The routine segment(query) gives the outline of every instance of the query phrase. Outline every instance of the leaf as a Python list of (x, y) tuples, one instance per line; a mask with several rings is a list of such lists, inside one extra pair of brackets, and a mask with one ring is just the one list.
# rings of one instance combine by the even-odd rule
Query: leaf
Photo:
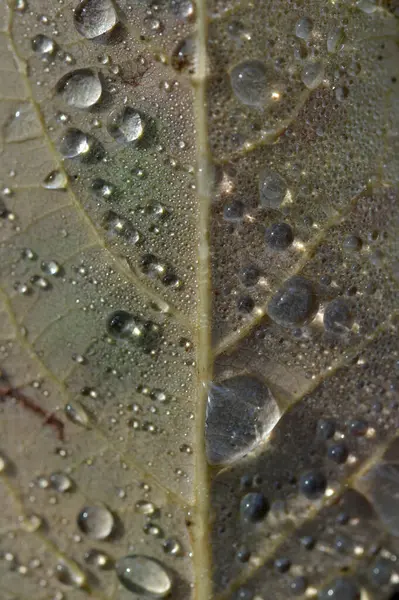
[(369, 0), (295, 3), (277, 0), (236, 3), (168, 0), (157, 3), (98, 0), (54, 2), (15, 0), (0, 5), (1, 91), (1, 440), (0, 595), (3, 600), (165, 597), (204, 600), (263, 600), (296, 597), (393, 599), (397, 580), (397, 398), (398, 173), (397, 30), (395, 2)]

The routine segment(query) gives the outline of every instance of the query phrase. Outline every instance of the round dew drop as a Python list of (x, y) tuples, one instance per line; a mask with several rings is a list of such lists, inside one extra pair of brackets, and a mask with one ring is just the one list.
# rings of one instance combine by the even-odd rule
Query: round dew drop
[(302, 74), (302, 81), (307, 88), (311, 90), (316, 89), (320, 85), (323, 80), (324, 74), (324, 64), (320, 61), (316, 61), (314, 62), (308, 62), (304, 67)]
[(260, 205), (265, 208), (279, 209), (287, 194), (288, 190), (288, 186), (286, 181), (279, 173), (268, 168), (266, 168), (261, 171), (259, 178), (259, 189)]
[(272, 89), (270, 86), (269, 75), (264, 63), (258, 60), (246, 60), (233, 67), (230, 73), (230, 81), (232, 89), (236, 97), (242, 104), (259, 108), (272, 100)]
[(349, 332), (353, 324), (354, 319), (348, 302), (341, 298), (337, 298), (328, 304), (324, 312), (323, 321), (324, 326), (327, 331), (336, 334), (342, 334), (346, 332)]
[(111, 512), (103, 505), (99, 504), (97, 505), (89, 506), (82, 509), (78, 516), (77, 521), (79, 528), (82, 532), (92, 539), (101, 540), (106, 539), (112, 532), (114, 525), (114, 518)]
[(268, 305), (268, 313), (271, 319), (283, 327), (299, 327), (304, 325), (312, 320), (318, 311), (319, 304), (316, 292), (311, 282), (301, 276), (293, 276), (285, 282), (278, 292), (273, 296)]
[(144, 133), (144, 120), (141, 114), (136, 109), (127, 106), (120, 110), (115, 111), (111, 113), (109, 119), (108, 130), (114, 139), (121, 143), (130, 143), (139, 141), (142, 137)]
[(153, 598), (164, 598), (170, 594), (172, 587), (172, 581), (170, 576), (162, 565), (157, 561), (149, 557), (140, 555), (129, 555), (117, 561), (116, 568), (116, 572), (120, 582), (125, 588), (134, 593)]
[(313, 27), (313, 23), (310, 18), (306, 17), (302, 17), (296, 24), (295, 29), (295, 35), (299, 38), (305, 40), (305, 41), (309, 39), (311, 35)]
[(118, 20), (114, 4), (111, 0), (82, 0), (78, 5), (74, 13), (74, 21), (77, 31), (83, 36), (88, 39), (92, 39), (110, 32), (115, 26)]
[(68, 105), (78, 108), (89, 108), (98, 102), (102, 93), (102, 85), (100, 80), (96, 73), (89, 69), (80, 69), (67, 74), (57, 83), (57, 92)]
[(275, 250), (279, 251), (286, 250), (292, 243), (294, 239), (294, 235), (291, 226), (287, 223), (276, 223), (266, 230), (266, 242), (269, 247)]
[(240, 505), (240, 512), (243, 520), (250, 522), (257, 522), (263, 520), (267, 514), (269, 510), (269, 504), (264, 495), (260, 492), (252, 492), (245, 495), (242, 499)]
[(299, 488), (302, 494), (307, 498), (311, 500), (317, 499), (323, 495), (325, 491), (327, 483), (326, 479), (323, 473), (315, 470), (304, 473), (300, 478), (299, 483)]
[(65, 158), (75, 158), (82, 155), (87, 155), (91, 149), (89, 138), (84, 132), (78, 129), (74, 128), (69, 128), (61, 139), (60, 145), (60, 149), (61, 155)]

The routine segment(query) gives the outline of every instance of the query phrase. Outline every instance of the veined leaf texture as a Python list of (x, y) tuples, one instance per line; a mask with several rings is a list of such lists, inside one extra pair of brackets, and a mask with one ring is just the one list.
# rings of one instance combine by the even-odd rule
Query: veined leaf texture
[(1, 287), (0, 354), (0, 600), (133, 600), (168, 597), (174, 600), (284, 600), (296, 597), (323, 600), (392, 600), (399, 595), (399, 500), (398, 189), (398, 3), (394, 0), (111, 0), (0, 0)]

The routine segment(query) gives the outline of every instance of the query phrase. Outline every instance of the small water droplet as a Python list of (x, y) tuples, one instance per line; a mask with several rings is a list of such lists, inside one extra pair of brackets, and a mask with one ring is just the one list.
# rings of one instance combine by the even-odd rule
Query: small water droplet
[(58, 190), (65, 190), (67, 186), (68, 182), (67, 177), (65, 173), (58, 170), (54, 170), (43, 180), (42, 186), (47, 189)]
[(67, 130), (67, 131), (61, 139), (60, 144), (60, 152), (64, 158), (74, 158), (82, 155), (86, 155), (90, 152), (91, 146), (89, 136), (82, 131), (76, 128), (72, 128)]
[(182, 551), (181, 545), (177, 539), (173, 538), (169, 538), (164, 541), (164, 542), (162, 546), (164, 551), (166, 554), (170, 554), (174, 556), (177, 556), (181, 554), (181, 549)]
[(101, 504), (84, 507), (79, 514), (77, 519), (77, 523), (81, 531), (91, 538), (99, 540), (105, 539), (110, 536), (114, 526), (114, 517), (107, 507)]
[(259, 194), (261, 207), (268, 208), (278, 209), (286, 198), (288, 191), (288, 186), (286, 180), (278, 173), (268, 168), (266, 168), (261, 171), (259, 178)]
[(112, 338), (131, 341), (136, 345), (148, 349), (152, 349), (158, 344), (161, 334), (160, 328), (156, 323), (149, 321), (145, 321), (137, 317), (126, 311), (118, 310), (113, 313), (108, 317), (106, 326), (109, 334)]
[(112, 199), (115, 194), (116, 189), (113, 184), (103, 179), (99, 178), (92, 181), (91, 188), (94, 194), (98, 198), (108, 200)]
[(145, 500), (141, 500), (136, 503), (135, 508), (136, 512), (137, 512), (144, 515), (150, 516), (154, 514), (156, 509), (153, 503), (149, 501)]
[(269, 504), (262, 492), (252, 492), (245, 495), (242, 499), (240, 505), (240, 510), (241, 516), (244, 521), (255, 523), (264, 519), (269, 510)]
[(157, 561), (147, 556), (131, 555), (123, 558), (119, 560), (116, 566), (116, 571), (119, 579), (123, 586), (130, 591), (139, 594), (156, 598), (164, 598), (171, 592), (172, 586), (171, 578), (162, 565)]
[(302, 494), (307, 498), (313, 500), (318, 498), (324, 494), (326, 487), (326, 479), (323, 473), (319, 471), (313, 470), (315, 471), (309, 471), (301, 475), (299, 482), (299, 488)]
[(38, 531), (42, 524), (42, 519), (38, 516), (33, 514), (28, 516), (21, 519), (21, 526), (23, 530), (29, 533), (32, 533)]
[(93, 71), (89, 69), (81, 69), (71, 72), (64, 76), (57, 84), (57, 92), (68, 105), (78, 108), (89, 108), (98, 102), (101, 97), (102, 91), (102, 84), (97, 74)]
[(74, 403), (67, 403), (64, 408), (64, 411), (68, 419), (74, 424), (79, 425), (83, 427), (87, 427), (89, 423), (89, 418), (87, 413), (83, 407), (79, 402), (75, 401)]
[(114, 4), (111, 0), (82, 0), (78, 5), (74, 12), (74, 20), (76, 28), (81, 35), (88, 39), (92, 39), (110, 32), (116, 26), (118, 19)]
[(307, 17), (303, 17), (296, 23), (295, 30), (295, 34), (297, 37), (306, 41), (310, 38), (313, 28), (313, 23), (311, 19)]
[(112, 562), (111, 558), (104, 552), (96, 549), (91, 549), (85, 553), (84, 560), (91, 566), (96, 567), (100, 569), (107, 569), (111, 566)]
[(72, 489), (72, 481), (69, 476), (62, 472), (55, 472), (50, 475), (50, 481), (52, 486), (55, 490), (59, 492), (64, 493)]
[(144, 117), (136, 109), (127, 106), (120, 110), (113, 111), (110, 115), (108, 122), (108, 131), (119, 143), (130, 143), (139, 141), (143, 137), (144, 131)]
[(293, 276), (286, 281), (268, 303), (268, 313), (271, 319), (283, 327), (300, 327), (309, 322), (313, 319), (317, 312), (319, 305), (318, 299), (314, 288), (311, 282), (301, 276)]
[(47, 279), (43, 277), (38, 275), (33, 275), (30, 280), (31, 284), (38, 288), (43, 290), (47, 290), (51, 289), (51, 286)]
[(56, 570), (56, 576), (58, 580), (64, 585), (73, 587), (80, 588), (84, 587), (87, 581), (85, 575), (81, 569), (79, 568), (77, 564), (70, 560), (66, 563), (62, 562), (57, 565)]
[(32, 40), (31, 44), (34, 51), (44, 55), (48, 55), (52, 54), (55, 50), (56, 46), (53, 40), (47, 36), (42, 34), (37, 34)]
[(137, 244), (140, 239), (140, 235), (137, 229), (134, 228), (131, 222), (127, 219), (117, 214), (115, 211), (109, 210), (104, 215), (102, 219), (102, 224), (107, 231), (111, 234), (125, 239), (132, 244)]
[(61, 267), (58, 262), (54, 260), (49, 260), (51, 261), (42, 261), (41, 266), (42, 271), (47, 274), (49, 275), (56, 276), (61, 274)]
[(312, 90), (317, 88), (323, 80), (324, 74), (324, 66), (322, 61), (316, 61), (312, 62), (308, 62), (304, 67), (302, 74), (302, 81), (308, 89)]

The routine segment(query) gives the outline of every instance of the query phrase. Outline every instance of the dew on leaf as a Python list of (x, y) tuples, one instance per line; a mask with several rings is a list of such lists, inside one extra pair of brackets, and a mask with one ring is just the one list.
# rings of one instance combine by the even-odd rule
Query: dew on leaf
[(246, 295), (244, 296), (240, 296), (237, 301), (237, 308), (238, 312), (244, 314), (248, 314), (252, 312), (255, 306), (255, 302), (251, 296)]
[(269, 227), (266, 231), (266, 242), (268, 246), (275, 250), (286, 250), (292, 243), (294, 239), (294, 235), (291, 226), (287, 223), (276, 223)]
[(133, 108), (128, 106), (121, 109), (117, 109), (109, 115), (108, 124), (108, 130), (112, 137), (121, 143), (131, 143), (139, 141), (143, 137), (144, 131), (144, 119), (140, 112)]
[(38, 289), (45, 290), (50, 290), (51, 286), (48, 280), (45, 278), (41, 276), (37, 275), (33, 275), (30, 279), (31, 284), (38, 288)]
[(63, 584), (67, 586), (79, 588), (83, 588), (87, 583), (86, 576), (83, 571), (79, 568), (77, 564), (70, 560), (69, 559), (68, 563), (61, 562), (57, 565), (56, 570), (56, 578)]
[(341, 298), (337, 298), (327, 305), (324, 312), (323, 321), (324, 326), (327, 331), (336, 334), (341, 334), (347, 332), (351, 329), (354, 320), (349, 302)]
[(231, 200), (224, 205), (223, 212), (223, 216), (224, 220), (232, 222), (237, 222), (242, 221), (244, 214), (244, 210), (245, 208), (243, 203), (239, 200)]
[(268, 168), (266, 168), (261, 171), (259, 178), (259, 187), (260, 205), (264, 208), (278, 209), (286, 197), (288, 190), (288, 185), (285, 179), (278, 173)]
[(193, 37), (189, 36), (177, 44), (172, 54), (171, 61), (172, 67), (177, 71), (187, 71), (191, 73), (194, 67), (195, 61), (195, 41)]
[(260, 108), (272, 101), (273, 86), (271, 81), (269, 72), (264, 63), (258, 60), (246, 60), (233, 67), (230, 72), (230, 81), (232, 89), (236, 97), (242, 104), (254, 107)]
[(243, 497), (240, 504), (240, 513), (243, 520), (254, 523), (263, 520), (267, 514), (269, 510), (269, 504), (263, 493), (259, 492), (250, 492)]
[(303, 576), (298, 576), (294, 578), (290, 582), (289, 586), (290, 592), (295, 596), (299, 596), (305, 593), (308, 586), (308, 584), (307, 579)]
[(114, 527), (114, 517), (107, 507), (101, 504), (84, 507), (79, 514), (77, 518), (77, 523), (80, 530), (86, 535), (92, 539), (101, 540), (105, 539), (109, 537)]
[(260, 271), (256, 266), (252, 265), (248, 265), (241, 269), (239, 276), (242, 283), (245, 287), (251, 287), (255, 286), (258, 282), (260, 277)]
[(360, 251), (362, 247), (362, 241), (358, 236), (352, 235), (350, 235), (345, 238), (343, 245), (344, 250), (349, 251)]
[(318, 498), (324, 494), (326, 487), (327, 483), (326, 479), (324, 475), (321, 471), (313, 470), (302, 474), (299, 480), (299, 488), (302, 494), (309, 499), (313, 500)]
[(87, 155), (91, 149), (91, 145), (89, 136), (82, 131), (78, 129), (74, 128), (69, 128), (61, 139), (59, 148), (61, 153), (64, 158), (74, 158), (83, 155)]
[(64, 190), (67, 188), (68, 180), (66, 174), (63, 172), (58, 170), (54, 170), (47, 175), (42, 184), (44, 188), (54, 190)]
[(378, 6), (376, 0), (357, 0), (356, 2), (356, 6), (363, 12), (367, 14), (371, 14), (375, 12), (377, 10)]
[(92, 181), (91, 188), (95, 196), (101, 199), (109, 200), (112, 199), (115, 194), (116, 189), (114, 185), (108, 181), (101, 178), (98, 178)]
[(29, 102), (24, 102), (19, 105), (5, 124), (3, 128), (4, 139), (8, 142), (21, 142), (25, 140), (37, 138), (41, 136), (41, 125), (33, 105)]
[(41, 267), (42, 271), (48, 275), (56, 276), (61, 274), (62, 270), (61, 267), (58, 262), (54, 260), (49, 260), (51, 261), (42, 261), (41, 263)]
[(363, 477), (363, 482), (367, 487), (369, 496), (376, 511), (379, 517), (389, 532), (396, 537), (399, 537), (399, 513), (397, 509), (399, 498), (399, 463), (381, 463), (370, 469)]
[(327, 49), (329, 53), (333, 53), (339, 51), (342, 47), (345, 41), (345, 34), (343, 28), (339, 27), (336, 27), (329, 32), (327, 38)]
[(98, 102), (102, 93), (102, 84), (97, 74), (93, 71), (89, 69), (81, 69), (71, 72), (64, 76), (57, 84), (57, 91), (65, 103), (76, 108), (89, 108)]
[(311, 19), (307, 17), (303, 17), (296, 22), (295, 29), (295, 34), (297, 37), (306, 41), (310, 38), (313, 28), (313, 23)]
[(73, 485), (71, 480), (69, 476), (62, 472), (55, 472), (50, 475), (50, 481), (51, 485), (55, 490), (59, 492), (64, 493), (71, 490)]
[(75, 424), (83, 427), (87, 427), (89, 423), (89, 417), (86, 411), (83, 407), (79, 402), (75, 401), (76, 402), (67, 403), (64, 408), (65, 414), (70, 421)]
[(268, 313), (271, 319), (284, 327), (298, 327), (310, 322), (314, 317), (318, 309), (319, 304), (316, 292), (311, 282), (301, 276), (293, 276), (285, 282), (275, 295), (273, 296), (268, 305)]
[(162, 546), (165, 553), (170, 555), (177, 556), (182, 553), (181, 552), (182, 550), (180, 542), (174, 538), (169, 538), (164, 541), (164, 542)]
[(155, 323), (151, 321), (146, 321), (126, 311), (119, 310), (114, 312), (108, 317), (106, 325), (107, 331), (111, 337), (120, 340), (125, 340), (133, 342), (137, 346), (147, 349), (153, 349), (158, 343), (160, 339), (161, 333), (160, 327)]
[(282, 557), (284, 558), (277, 558), (274, 562), (274, 568), (280, 573), (285, 573), (289, 570), (291, 566), (291, 562), (288, 558)]
[(336, 425), (334, 421), (330, 419), (322, 419), (324, 418), (318, 420), (317, 426), (317, 430), (316, 434), (319, 439), (326, 440), (330, 439), (334, 436), (336, 429)]
[(380, 586), (387, 585), (390, 581), (393, 570), (393, 564), (391, 560), (379, 556), (371, 566), (370, 571), (370, 575), (371, 579), (376, 585)]
[(102, 224), (107, 231), (112, 235), (114, 235), (123, 238), (127, 241), (132, 244), (137, 244), (140, 239), (140, 234), (136, 228), (132, 224), (129, 220), (119, 215), (114, 210), (108, 210), (104, 215), (102, 219)]
[(339, 464), (345, 463), (348, 457), (348, 450), (344, 442), (338, 442), (329, 446), (327, 453), (329, 459)]
[(315, 61), (306, 63), (303, 69), (301, 78), (306, 87), (311, 90), (316, 89), (320, 85), (323, 80), (324, 74), (324, 66), (322, 61)]
[(218, 384), (212, 383), (209, 388), (205, 430), (207, 458), (211, 464), (227, 463), (247, 453), (252, 449), (273, 429), (280, 417), (280, 410), (267, 385), (252, 375), (239, 375), (226, 380)]
[(90, 549), (85, 553), (84, 558), (85, 562), (89, 565), (101, 569), (105, 569), (109, 568), (112, 564), (112, 560), (104, 551), (95, 549)]
[(114, 28), (117, 23), (118, 19), (116, 10), (112, 0), (82, 0), (75, 9), (74, 14), (74, 21), (77, 31), (84, 37), (88, 39), (92, 39), (110, 32)]
[(155, 513), (156, 509), (153, 503), (149, 501), (145, 500), (141, 500), (136, 503), (135, 508), (136, 512), (137, 512), (144, 515), (149, 516), (153, 515)]
[(358, 586), (352, 579), (343, 577), (334, 580), (325, 586), (318, 595), (319, 600), (360, 600), (361, 594)]
[(51, 55), (55, 50), (56, 46), (53, 40), (47, 36), (42, 34), (37, 34), (32, 40), (31, 44), (34, 51), (40, 54), (47, 55)]
[(172, 589), (172, 581), (170, 576), (161, 563), (147, 556), (137, 555), (128, 555), (118, 561), (116, 565), (116, 572), (120, 582), (125, 588), (134, 593), (155, 598), (163, 598), (169, 595)]

